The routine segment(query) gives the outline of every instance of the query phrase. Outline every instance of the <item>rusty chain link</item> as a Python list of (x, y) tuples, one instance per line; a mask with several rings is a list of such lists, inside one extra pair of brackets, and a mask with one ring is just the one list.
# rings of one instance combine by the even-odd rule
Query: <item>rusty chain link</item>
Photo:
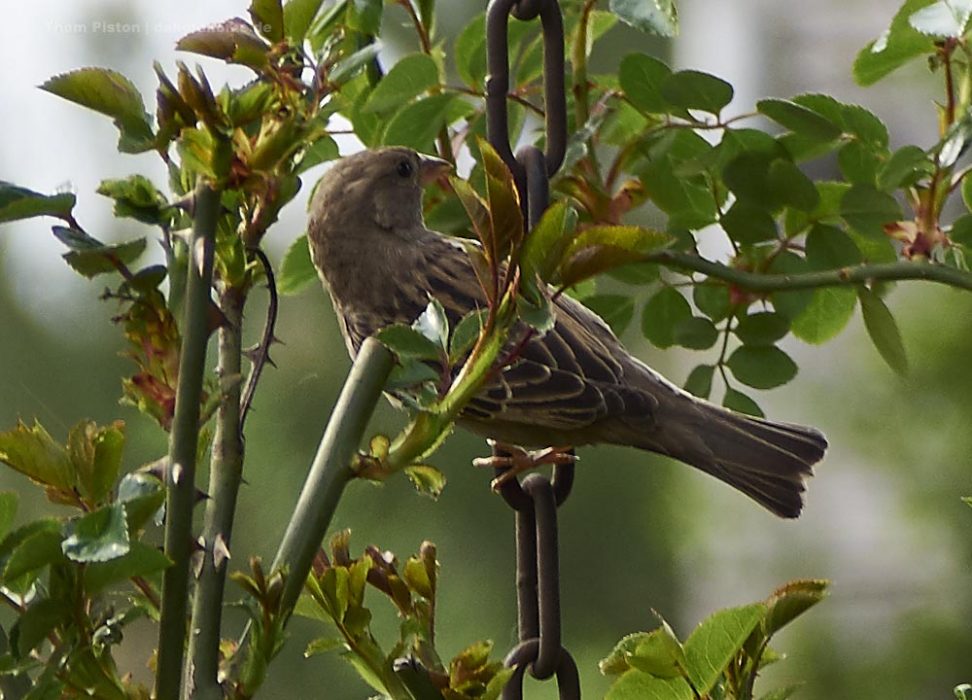
[[(549, 179), (562, 166), (567, 140), (563, 21), (558, 0), (491, 0), (487, 9), (486, 32), (488, 75), (486, 83), (486, 120), (489, 141), (512, 172), (528, 227), (533, 228), (549, 204)], [(514, 478), (506, 480), (499, 489), (505, 500), (516, 512), (518, 643), (504, 659), (505, 666), (516, 669), (503, 691), (503, 700), (522, 700), (524, 672), (528, 669), (533, 677), (543, 681), (555, 675), (561, 700), (580, 700), (580, 686), (576, 663), (561, 643), (560, 597), (557, 510), (569, 494), (574, 477), (574, 464), (555, 465), (552, 480), (534, 473), (520, 482)], [(544, 99), (546, 151), (530, 145), (518, 149), (515, 156), (509, 140), (507, 98), (510, 86), (508, 27), (510, 13), (519, 20), (541, 19), (544, 50)], [(497, 468), (497, 477), (506, 470)], [(502, 453), (494, 448), (494, 457)]]

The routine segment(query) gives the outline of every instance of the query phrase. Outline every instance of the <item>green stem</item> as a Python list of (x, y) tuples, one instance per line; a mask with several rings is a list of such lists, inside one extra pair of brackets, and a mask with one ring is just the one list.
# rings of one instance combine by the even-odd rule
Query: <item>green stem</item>
[(192, 549), (192, 513), (195, 497), (195, 473), (204, 367), (209, 334), (209, 312), (215, 231), (220, 199), (219, 193), (201, 180), (195, 190), (193, 218), (194, 222), (189, 250), (190, 256), (176, 402), (168, 456), (165, 538), (165, 552), (173, 564), (164, 572), (156, 683), (156, 700), (175, 700), (179, 697), (186, 630), (186, 612), (190, 556)]
[(220, 295), (220, 307), (227, 323), (219, 329), (217, 376), (222, 384), (211, 460), (209, 486), (202, 534), (203, 562), (194, 594), (189, 641), (189, 658), (185, 675), (184, 696), (202, 700), (206, 699), (221, 700), (223, 696), (218, 679), (222, 608), (232, 529), (243, 467), (243, 445), (240, 431), (241, 409), (241, 390), (242, 324), (244, 295), (239, 288), (228, 287)]
[(328, 423), (294, 511), (275, 557), (272, 569), (285, 566), (288, 572), (282, 594), (281, 609), (284, 615), (289, 614), (298, 598), (310, 569), (315, 554), (320, 546), (344, 488), (354, 475), (350, 465), (364, 434), (365, 429), (394, 363), (394, 355), (376, 340), (368, 339), (363, 343)]
[(972, 290), (972, 273), (946, 266), (922, 262), (902, 261), (891, 263), (865, 264), (818, 272), (791, 274), (772, 274), (758, 273), (741, 270), (691, 254), (675, 251), (663, 250), (645, 255), (645, 260), (673, 268), (703, 273), (714, 278), (723, 280), (750, 292), (765, 293), (779, 291), (862, 284), (874, 280), (890, 281), (921, 280), (935, 282), (962, 289)]

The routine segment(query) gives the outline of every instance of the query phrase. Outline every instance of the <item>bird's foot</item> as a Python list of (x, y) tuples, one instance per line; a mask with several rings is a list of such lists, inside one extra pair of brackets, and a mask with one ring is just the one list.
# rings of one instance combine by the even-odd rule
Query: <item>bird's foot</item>
[(544, 465), (563, 465), (575, 463), (578, 458), (574, 455), (572, 446), (552, 446), (536, 450), (527, 450), (517, 445), (507, 444), (490, 439), (486, 441), (498, 454), (474, 459), (472, 464), (476, 467), (497, 468), (506, 470), (491, 481), (491, 488), (496, 491), (512, 479), (523, 473)]

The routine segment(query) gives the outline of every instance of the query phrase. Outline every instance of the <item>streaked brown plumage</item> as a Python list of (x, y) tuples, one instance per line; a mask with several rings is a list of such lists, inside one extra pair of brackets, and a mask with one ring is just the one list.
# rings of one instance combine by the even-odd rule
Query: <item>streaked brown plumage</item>
[[(725, 481), (784, 518), (799, 516), (805, 482), (828, 445), (823, 435), (814, 429), (744, 416), (691, 397), (629, 354), (601, 319), (575, 300), (561, 295), (555, 302), (556, 325), (551, 331), (526, 343), (519, 360), (506, 369), (464, 409), (459, 424), (499, 441), (527, 446), (605, 443), (628, 445), (674, 457)], [(430, 296), (440, 300), (453, 324), (473, 309), (485, 307), (485, 298), (463, 247), (424, 226), (421, 208), (422, 184), (442, 172), (441, 162), (424, 158), (407, 148), (360, 152), (337, 163), (324, 175), (313, 198), (308, 232), (313, 261), (327, 284), (350, 354), (354, 355), (365, 338), (391, 323), (411, 323), (425, 308)]]

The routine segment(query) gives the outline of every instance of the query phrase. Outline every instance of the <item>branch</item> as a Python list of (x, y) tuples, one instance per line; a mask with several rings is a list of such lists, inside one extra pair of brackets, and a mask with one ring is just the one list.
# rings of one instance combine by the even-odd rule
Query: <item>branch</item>
[(924, 262), (902, 261), (891, 263), (867, 264), (824, 271), (794, 274), (764, 274), (735, 269), (721, 263), (711, 261), (696, 255), (677, 251), (663, 250), (645, 255), (645, 260), (673, 268), (698, 272), (733, 284), (747, 291), (765, 293), (779, 291), (862, 284), (874, 280), (892, 281), (921, 280), (935, 282), (962, 289), (972, 290), (972, 273), (943, 265)]
[(223, 385), (217, 416), (211, 462), (209, 488), (202, 535), (203, 562), (194, 595), (189, 640), (189, 657), (185, 680), (184, 696), (196, 699), (222, 700), (223, 696), (218, 679), (222, 609), (231, 534), (243, 468), (243, 446), (241, 430), (241, 386), (242, 326), (244, 295), (239, 288), (229, 287), (220, 294), (220, 308), (226, 319), (226, 324), (219, 329), (218, 363), (217, 376)]
[(190, 257), (176, 403), (168, 457), (165, 538), (165, 553), (173, 563), (164, 573), (156, 681), (156, 699), (175, 700), (179, 697), (185, 640), (189, 566), (192, 543), (191, 535), (192, 511), (195, 500), (195, 472), (199, 430), (200, 402), (209, 332), (209, 311), (215, 231), (220, 199), (220, 193), (201, 180), (195, 189), (194, 222), (189, 251)]
[(273, 363), (269, 355), (270, 347), (275, 340), (275, 329), (278, 313), (278, 294), (274, 274), (269, 260), (263, 250), (259, 248), (253, 248), (252, 253), (260, 261), (267, 279), (267, 287), (269, 295), (269, 300), (263, 334), (252, 358), (252, 368), (242, 393), (239, 431), (242, 436), (245, 423), (250, 411), (255, 391), (265, 365)]
[(271, 568), (286, 567), (287, 573), (281, 603), (282, 614), (289, 615), (298, 598), (310, 570), (313, 559), (323, 540), (345, 485), (355, 476), (351, 464), (394, 362), (394, 355), (376, 340), (368, 338), (361, 347), (330, 418), (304, 485)]

